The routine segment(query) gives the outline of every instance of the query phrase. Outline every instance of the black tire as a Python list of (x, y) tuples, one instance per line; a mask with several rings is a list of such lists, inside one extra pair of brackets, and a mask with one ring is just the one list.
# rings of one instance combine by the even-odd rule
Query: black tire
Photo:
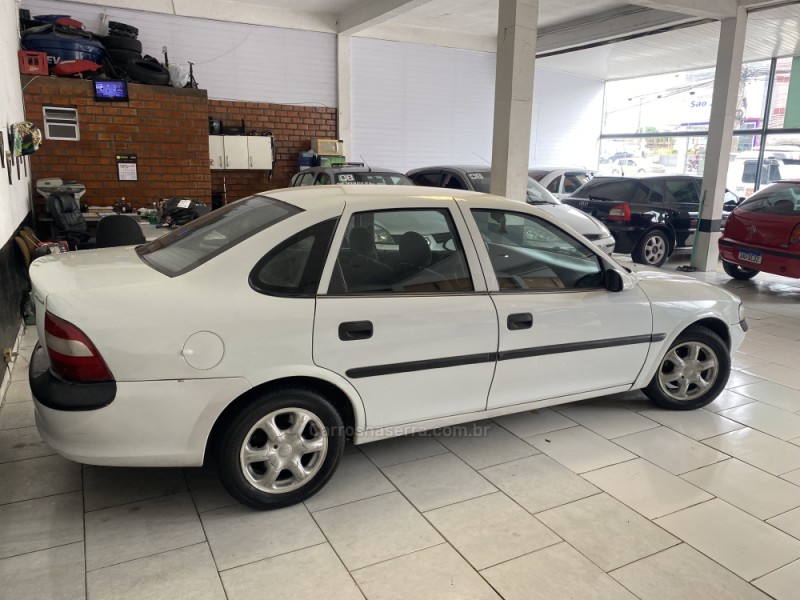
[(130, 60), (141, 59), (141, 53), (129, 50), (119, 49), (107, 49), (106, 55), (117, 65), (123, 65)]
[(740, 266), (740, 265), (723, 260), (723, 266), (724, 270), (729, 276), (738, 280), (749, 280), (756, 276), (760, 271), (752, 269), (748, 269)]
[(646, 233), (639, 241), (632, 253), (632, 258), (634, 262), (654, 267), (660, 267), (668, 259), (670, 246), (669, 241), (665, 233), (657, 228)]
[(137, 38), (140, 29), (120, 22), (112, 21), (108, 21), (108, 29), (110, 34), (115, 36)]
[(168, 70), (159, 63), (137, 58), (126, 61), (123, 65), (119, 65), (121, 69), (125, 71), (131, 79), (144, 84), (157, 85), (169, 85), (170, 78)]
[(646, 170), (642, 168), (641, 167), (638, 171), (639, 174), (643, 174), (646, 173)]
[[(244, 504), (259, 510), (277, 509), (304, 501), (320, 490), (335, 473), (344, 450), (345, 436), (343, 421), (337, 410), (321, 394), (309, 389), (292, 387), (272, 391), (249, 404), (229, 421), (216, 449), (218, 469), (222, 483), (231, 495)], [(295, 472), (281, 465), (273, 466), (274, 461), (286, 461), (287, 465), (296, 467), (298, 460), (304, 470), (312, 471), (309, 477), (304, 483)], [(310, 415), (311, 421), (301, 429), (299, 436), (290, 430), (298, 415)], [(265, 461), (252, 460), (246, 465), (242, 455), (248, 447), (253, 453), (264, 452)], [(258, 423), (272, 415), (271, 422), (277, 427), (272, 435)], [(322, 444), (325, 439), (325, 450), (308, 451), (306, 444)]]
[[(728, 347), (718, 335), (709, 329), (701, 326), (692, 326), (677, 337), (661, 361), (653, 378), (644, 390), (645, 394), (657, 405), (663, 408), (674, 410), (690, 410), (703, 407), (714, 401), (724, 389), (730, 375), (731, 361)], [(686, 363), (682, 370), (691, 369), (685, 373), (678, 373), (678, 368), (672, 358), (673, 352)], [(713, 376), (713, 380), (704, 388), (697, 382), (698, 378), (705, 381)], [(696, 359), (691, 357), (692, 352), (695, 347), (699, 348)], [(714, 366), (703, 370), (703, 366), (713, 362)], [(685, 382), (687, 386), (685, 392), (681, 391)], [(697, 361), (698, 366), (689, 361)]]
[(142, 52), (142, 43), (137, 39), (130, 37), (117, 35), (103, 36), (101, 40), (107, 50), (125, 50), (134, 52), (141, 56)]

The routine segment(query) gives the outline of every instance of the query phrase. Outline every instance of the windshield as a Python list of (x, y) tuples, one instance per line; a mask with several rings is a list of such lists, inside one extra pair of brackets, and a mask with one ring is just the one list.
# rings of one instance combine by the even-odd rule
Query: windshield
[(302, 211), (297, 207), (272, 198), (257, 195), (242, 199), (210, 213), (175, 230), (170, 233), (137, 248), (138, 255), (151, 267), (171, 277), (186, 273), (255, 234), (277, 223)]
[[(533, 179), (529, 176), (527, 180), (526, 201), (531, 204), (560, 204), (560, 201)], [(467, 175), (475, 191), (486, 193), (490, 193), (491, 173), (489, 170), (482, 171), (468, 172)]]
[(796, 217), (800, 215), (798, 211), (800, 204), (800, 186), (796, 183), (775, 183), (747, 199), (738, 206), (737, 210), (764, 214), (781, 215)]
[(335, 175), (336, 179), (336, 183), (354, 185), (414, 185), (412, 181), (404, 175), (399, 173), (381, 172), (356, 172), (354, 173), (339, 173)]

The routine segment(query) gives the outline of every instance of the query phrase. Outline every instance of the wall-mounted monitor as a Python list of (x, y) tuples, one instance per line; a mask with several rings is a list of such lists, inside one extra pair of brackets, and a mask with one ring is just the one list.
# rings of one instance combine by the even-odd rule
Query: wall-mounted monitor
[(94, 96), (96, 101), (106, 102), (123, 101), (128, 101), (128, 95), (127, 82), (120, 80), (94, 80)]

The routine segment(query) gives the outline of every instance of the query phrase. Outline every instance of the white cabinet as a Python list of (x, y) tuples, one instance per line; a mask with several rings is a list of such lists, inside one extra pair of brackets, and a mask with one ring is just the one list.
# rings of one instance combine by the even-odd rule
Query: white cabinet
[(272, 170), (272, 138), (267, 136), (209, 136), (210, 165), (212, 169), (245, 170)]

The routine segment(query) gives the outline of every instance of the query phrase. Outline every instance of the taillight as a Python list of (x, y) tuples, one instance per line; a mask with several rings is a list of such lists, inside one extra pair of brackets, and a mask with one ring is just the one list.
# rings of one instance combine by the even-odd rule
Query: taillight
[(631, 217), (631, 213), (629, 204), (625, 203), (615, 205), (610, 209), (608, 218), (609, 220), (626, 221), (630, 221)]
[(800, 223), (794, 227), (792, 232), (790, 236), (790, 245), (800, 244)]
[(50, 360), (52, 370), (61, 377), (67, 380), (81, 382), (97, 382), (113, 380), (113, 376), (98, 351), (86, 335), (74, 325), (47, 312), (45, 316), (45, 342)]

